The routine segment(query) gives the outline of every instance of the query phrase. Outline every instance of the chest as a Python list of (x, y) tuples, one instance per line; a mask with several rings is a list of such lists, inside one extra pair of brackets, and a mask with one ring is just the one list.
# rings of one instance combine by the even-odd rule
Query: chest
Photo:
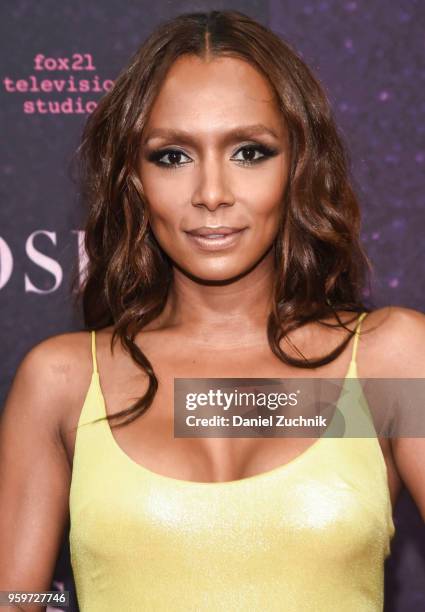
[[(285, 365), (267, 350), (237, 351), (195, 351), (182, 348), (177, 360), (175, 354), (157, 350), (149, 356), (158, 380), (158, 389), (151, 405), (143, 415), (125, 427), (111, 428), (111, 432), (116, 445), (132, 462), (145, 467), (155, 473), (179, 479), (204, 483), (233, 481), (251, 477), (289, 463), (311, 448), (317, 439), (292, 437), (288, 438), (179, 438), (174, 436), (174, 378), (260, 378), (313, 377), (319, 375), (315, 370), (301, 370)], [(100, 375), (98, 400), (103, 402), (107, 414), (113, 414), (128, 407), (147, 390), (147, 379), (138, 372), (116, 369), (113, 376)], [(81, 410), (80, 405), (64, 435), (69, 462), (72, 467), (75, 448), (76, 433), (75, 429)], [(388, 440), (382, 440), (381, 444), (388, 469), (391, 494), (394, 501), (397, 494), (397, 480)], [(320, 369), (320, 376), (343, 378), (348, 368), (348, 363), (339, 360)]]
[[(290, 461), (314, 442), (314, 438), (233, 438), (180, 438), (174, 436), (174, 378), (250, 378), (300, 376), (300, 370), (285, 368), (275, 356), (263, 350), (242, 351), (198, 351), (182, 349), (178, 354), (156, 349), (149, 354), (158, 382), (158, 388), (152, 403), (143, 415), (124, 427), (112, 427), (112, 434), (118, 446), (134, 461), (158, 473), (188, 480), (213, 482), (239, 479), (265, 471)], [(148, 388), (148, 380), (139, 371), (115, 369), (113, 376), (99, 375), (99, 401), (103, 400), (106, 413), (111, 415), (131, 406), (134, 401), (145, 394)], [(81, 411), (81, 405), (70, 417), (64, 434), (69, 461), (71, 466), (75, 447), (76, 427)]]

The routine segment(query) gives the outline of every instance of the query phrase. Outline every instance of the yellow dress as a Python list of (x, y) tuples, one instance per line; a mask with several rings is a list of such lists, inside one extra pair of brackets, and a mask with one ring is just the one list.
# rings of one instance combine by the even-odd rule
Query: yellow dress
[[(78, 424), (70, 494), (70, 552), (80, 612), (190, 612), (194, 611), (373, 612), (383, 611), (384, 561), (390, 552), (390, 542), (395, 532), (385, 462), (377, 437), (347, 438), (322, 437), (288, 463), (251, 477), (218, 483), (187, 481), (161, 475), (138, 464), (118, 446), (107, 421), (89, 422), (106, 414), (96, 362), (95, 335), (92, 331), (93, 374)], [(367, 414), (367, 405), (357, 407), (342, 394), (337, 406), (349, 425), (354, 408)], [(357, 377), (356, 354), (360, 321), (366, 313), (361, 313), (353, 344), (353, 354), (345, 380)]]

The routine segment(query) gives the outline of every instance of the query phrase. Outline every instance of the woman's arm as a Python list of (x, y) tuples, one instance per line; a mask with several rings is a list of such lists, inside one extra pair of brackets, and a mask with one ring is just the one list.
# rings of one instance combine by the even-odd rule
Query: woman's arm
[[(390, 336), (391, 344), (388, 349), (392, 355), (392, 359), (397, 378), (412, 378), (423, 379), (423, 386), (425, 390), (425, 315), (417, 311), (403, 308), (396, 308), (392, 315), (393, 323), (390, 327)], [(422, 406), (416, 405), (419, 398), (415, 398), (415, 407), (420, 411), (418, 437), (411, 438), (403, 437), (391, 439), (392, 452), (399, 475), (412, 496), (423, 519), (425, 522), (425, 393)]]
[[(39, 344), (27, 353), (17, 370), (0, 419), (0, 590), (44, 591), (49, 590), (65, 527), (68, 521), (68, 506), (70, 479), (70, 469), (60, 435), (60, 419), (67, 402), (63, 375), (58, 370), (57, 344), (56, 337)], [(23, 605), (22, 610), (42, 609)], [(18, 608), (6, 608), (14, 611)]]

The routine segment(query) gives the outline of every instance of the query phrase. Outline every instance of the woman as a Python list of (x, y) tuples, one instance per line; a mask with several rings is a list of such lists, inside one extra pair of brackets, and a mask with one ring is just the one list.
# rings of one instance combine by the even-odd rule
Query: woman
[(363, 611), (383, 609), (383, 565), (394, 531), (391, 512), (404, 481), (425, 517), (425, 446), (422, 439), (332, 438), (323, 443), (311, 438), (178, 438), (173, 435), (173, 378), (424, 377), (425, 315), (405, 308), (367, 309), (361, 299), (368, 262), (359, 242), (359, 207), (348, 178), (346, 157), (324, 92), (298, 55), (268, 29), (239, 12), (216, 12), (181, 15), (153, 31), (88, 120), (81, 148), (84, 191), (89, 210), (86, 232), (88, 267), (81, 294), (87, 331), (51, 337), (32, 349), (20, 365), (5, 408), (2, 424), (1, 588), (47, 590), (70, 508), (72, 561), (80, 609), (86, 612), (132, 610), (267, 610)]

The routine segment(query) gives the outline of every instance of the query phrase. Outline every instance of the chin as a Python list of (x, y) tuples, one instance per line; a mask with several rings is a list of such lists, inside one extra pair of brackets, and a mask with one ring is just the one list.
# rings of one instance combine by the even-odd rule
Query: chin
[(236, 280), (244, 275), (250, 268), (238, 266), (222, 266), (218, 267), (206, 266), (186, 267), (178, 266), (183, 273), (194, 280), (201, 282), (205, 282), (224, 283)]

